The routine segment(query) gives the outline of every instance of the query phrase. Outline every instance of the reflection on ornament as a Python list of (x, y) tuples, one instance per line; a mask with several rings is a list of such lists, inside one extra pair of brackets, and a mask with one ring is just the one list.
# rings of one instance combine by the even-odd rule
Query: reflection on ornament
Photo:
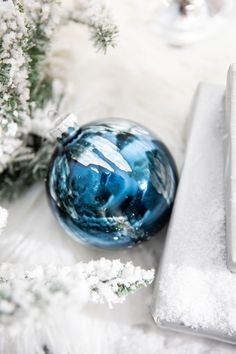
[(149, 238), (163, 227), (168, 221), (172, 208), (177, 186), (177, 173), (174, 161), (164, 144), (144, 128), (132, 122), (120, 119), (108, 119), (100, 121), (96, 121), (78, 128), (69, 128), (65, 125), (67, 131), (63, 134), (51, 160), (47, 181), (47, 192), (52, 209), (58, 220), (65, 230), (75, 239), (84, 243), (104, 248), (118, 248), (124, 246), (131, 246)]
[(233, 0), (165, 0), (159, 10), (158, 21), (158, 27), (171, 45), (180, 46), (189, 44), (197, 41), (216, 32), (216, 31), (223, 23), (233, 4)]

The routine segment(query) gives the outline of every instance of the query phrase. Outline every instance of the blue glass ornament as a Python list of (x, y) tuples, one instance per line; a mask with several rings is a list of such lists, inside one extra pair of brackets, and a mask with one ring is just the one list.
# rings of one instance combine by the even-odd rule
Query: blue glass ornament
[(132, 245), (148, 239), (162, 228), (168, 221), (172, 208), (177, 186), (177, 171), (173, 158), (164, 144), (144, 128), (130, 121), (119, 119), (106, 119), (100, 121), (96, 121), (78, 128), (69, 127), (62, 135), (60, 141), (52, 157), (46, 182), (48, 198), (53, 211), (62, 227), (74, 238), (83, 243), (103, 248), (118, 248)]

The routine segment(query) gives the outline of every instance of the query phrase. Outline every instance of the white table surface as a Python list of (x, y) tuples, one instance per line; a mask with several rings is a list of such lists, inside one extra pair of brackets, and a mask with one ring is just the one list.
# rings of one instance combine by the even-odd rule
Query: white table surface
[[(180, 169), (183, 160), (185, 143), (184, 135), (185, 123), (195, 89), (201, 80), (225, 85), (227, 71), (229, 64), (236, 61), (236, 21), (231, 20), (213, 37), (184, 48), (169, 47), (153, 28), (153, 24), (157, 18), (153, 11), (155, 2), (142, 0), (120, 0), (116, 2), (110, 0), (109, 3), (114, 12), (114, 17), (120, 28), (118, 47), (110, 50), (106, 56), (95, 51), (88, 39), (87, 30), (79, 26), (72, 25), (59, 33), (53, 50), (55, 73), (60, 67), (60, 76), (71, 79), (69, 103), (70, 110), (79, 114), (81, 123), (100, 117), (121, 117), (132, 119), (145, 125), (159, 135), (171, 150)], [(26, 265), (52, 261), (64, 264), (70, 264), (78, 260), (86, 261), (104, 256), (110, 258), (119, 258), (123, 261), (132, 260), (135, 264), (148, 268), (157, 267), (163, 248), (163, 235), (157, 235), (153, 240), (135, 249), (112, 252), (86, 248), (67, 238), (53, 217), (47, 205), (44, 187), (40, 185), (33, 188), (20, 199), (10, 206), (10, 217), (7, 231), (26, 234), (23, 240), (12, 235), (12, 250), (7, 254), (2, 254), (0, 260), (20, 261)], [(210, 354), (235, 352), (235, 347), (209, 340), (161, 330), (157, 328), (152, 319), (149, 308), (153, 287), (148, 287), (129, 297), (125, 304), (116, 306), (112, 311), (103, 306), (94, 306), (88, 309), (88, 335), (91, 340), (88, 353), (158, 354), (181, 353), (206, 353)], [(108, 340), (108, 333), (101, 332), (102, 323), (108, 324), (112, 334)], [(94, 321), (98, 321), (101, 325), (94, 327)], [(100, 339), (99, 345), (95, 340), (99, 335)]]

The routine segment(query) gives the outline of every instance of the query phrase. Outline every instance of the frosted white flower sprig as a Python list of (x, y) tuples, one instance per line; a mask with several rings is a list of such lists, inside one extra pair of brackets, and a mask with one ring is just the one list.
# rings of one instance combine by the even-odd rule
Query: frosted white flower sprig
[(128, 294), (134, 292), (141, 287), (152, 283), (154, 276), (154, 270), (144, 270), (139, 267), (136, 267), (130, 262), (123, 264), (118, 260), (109, 261), (103, 258), (97, 261), (91, 261), (88, 263), (78, 263), (70, 267), (48, 266), (38, 266), (34, 268), (26, 270), (19, 265), (8, 264), (6, 263), (0, 265), (0, 328), (4, 329), (7, 325), (14, 325), (18, 322), (33, 320), (34, 321), (40, 313), (48, 310), (50, 306), (55, 306), (59, 309), (66, 305), (75, 309), (81, 306), (81, 296), (84, 303), (86, 293), (87, 300), (97, 303), (107, 303), (111, 308), (113, 304), (123, 302)]

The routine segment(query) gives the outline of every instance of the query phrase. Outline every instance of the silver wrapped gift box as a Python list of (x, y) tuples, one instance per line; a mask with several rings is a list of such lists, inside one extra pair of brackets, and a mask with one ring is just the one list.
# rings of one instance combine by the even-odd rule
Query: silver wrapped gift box
[[(185, 160), (167, 237), (166, 244), (161, 264), (157, 276), (154, 292), (152, 312), (155, 320), (161, 327), (197, 334), (236, 344), (236, 275), (228, 269), (227, 264), (234, 271), (236, 262), (235, 232), (234, 184), (236, 151), (233, 143), (236, 135), (231, 129), (236, 125), (235, 110), (236, 104), (235, 79), (236, 75), (235, 66), (231, 66), (229, 73), (225, 101), (225, 88), (208, 84), (201, 84), (197, 91), (191, 113), (192, 124), (188, 141)], [(226, 210), (227, 214), (227, 236), (226, 233)], [(228, 253), (227, 248), (226, 235), (228, 242)]]

